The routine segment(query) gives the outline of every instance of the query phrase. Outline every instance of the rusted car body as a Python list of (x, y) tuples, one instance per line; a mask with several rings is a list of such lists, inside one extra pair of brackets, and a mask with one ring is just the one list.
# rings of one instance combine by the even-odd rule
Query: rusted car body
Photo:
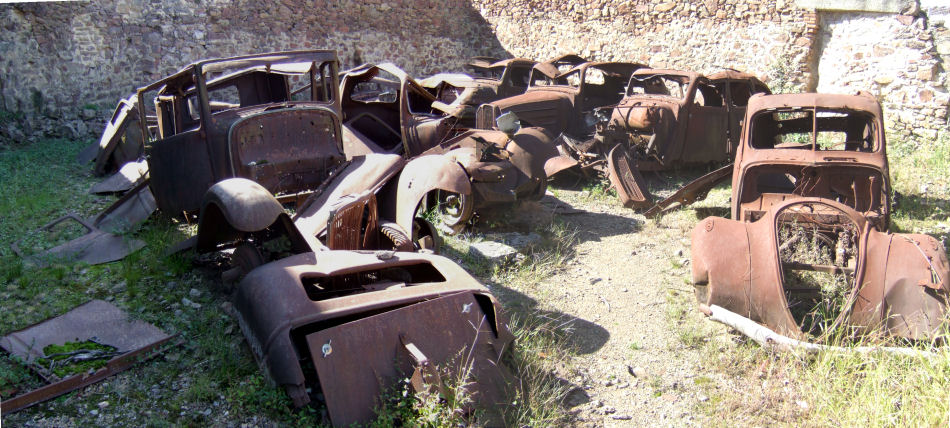
[(751, 97), (733, 172), (732, 220), (715, 217), (704, 219), (692, 232), (692, 277), (701, 304), (717, 305), (766, 325), (780, 333), (798, 338), (843, 328), (846, 335), (867, 333), (878, 328), (891, 335), (912, 339), (932, 338), (947, 320), (950, 269), (943, 244), (928, 235), (887, 233), (889, 218), (889, 181), (881, 107), (870, 94), (838, 95), (808, 93)]
[[(892, 234), (880, 231), (861, 213), (844, 204), (823, 198), (802, 197), (776, 203), (754, 221), (740, 221), (714, 217), (706, 218), (697, 225), (692, 234), (692, 278), (700, 303), (720, 306), (761, 323), (781, 334), (798, 338), (829, 331), (836, 327), (843, 328), (846, 335), (865, 334), (881, 329), (888, 334), (909, 339), (926, 339), (939, 334), (947, 320), (950, 272), (944, 246), (932, 236), (915, 234)], [(803, 243), (811, 246), (804, 259), (790, 249)], [(828, 298), (828, 286), (837, 287), (837, 296)], [(815, 307), (829, 310), (816, 320)]]
[(486, 64), (476, 60), (470, 61), (468, 65), (479, 89), (468, 104), (475, 107), (484, 103), (524, 93), (528, 87), (530, 74), (533, 66), (538, 62), (523, 58), (511, 58)]
[[(506, 403), (507, 373), (499, 359), (512, 341), (500, 309), (488, 291), (449, 259), (415, 252), (430, 247), (437, 235), (425, 221), (415, 217), (417, 200), (434, 191), (470, 195), (472, 183), (459, 162), (438, 154), (409, 159), (399, 149), (416, 154), (420, 149), (400, 141), (395, 150), (354, 154), (344, 152), (336, 55), (334, 51), (300, 51), (201, 61), (138, 91), (138, 106), (146, 106), (145, 94), (155, 92), (156, 128), (153, 134), (147, 128), (147, 112), (139, 108), (141, 135), (155, 135), (145, 146), (150, 176), (89, 226), (92, 233), (82, 240), (100, 240), (98, 227), (110, 227), (125, 218), (145, 218), (157, 207), (168, 215), (198, 212), (198, 234), (175, 249), (193, 248), (200, 253), (228, 251), (233, 266), (223, 276), (235, 286), (235, 314), (255, 355), (267, 375), (286, 388), (296, 406), (306, 405), (315, 396), (322, 395), (334, 426), (369, 422), (378, 397), (397, 381), (411, 374), (415, 391), (438, 386), (443, 378), (462, 379), (478, 404), (492, 409)], [(433, 122), (413, 116), (404, 130), (415, 137)], [(294, 206), (293, 215), (284, 208), (289, 204)], [(404, 227), (391, 220), (406, 220)]]
[(443, 257), (413, 253), (321, 251), (295, 255), (262, 266), (252, 271), (237, 287), (234, 300), (240, 323), (259, 363), (277, 384), (284, 387), (297, 407), (308, 403), (318, 390), (322, 390), (333, 426), (343, 426), (371, 421), (379, 393), (387, 391), (400, 379), (426, 376), (431, 380), (468, 373), (474, 382), (467, 388), (481, 407), (490, 408), (504, 404), (504, 392), (508, 387), (505, 374), (498, 365), (503, 352), (510, 347), (512, 338), (498, 304), (486, 289), (454, 263)]
[(695, 72), (649, 69), (634, 72), (627, 87), (626, 95), (616, 106), (604, 109), (602, 116), (610, 119), (598, 122), (597, 135), (604, 152), (620, 143), (634, 156), (639, 170), (665, 170), (680, 166), (723, 162), (733, 159), (749, 97), (755, 93), (770, 93), (767, 87), (754, 76), (736, 72), (721, 72), (708, 78)]
[(801, 197), (819, 197), (838, 201), (862, 213), (873, 226), (883, 231), (888, 230), (890, 210), (890, 185), (882, 111), (879, 103), (871, 94), (864, 92), (855, 95), (817, 94), (794, 94), (754, 97), (750, 100), (746, 123), (732, 178), (732, 218), (742, 221), (753, 221), (775, 204), (785, 200)]
[(624, 98), (615, 106), (601, 108), (598, 112), (597, 134), (592, 140), (568, 147), (585, 167), (602, 166), (607, 158), (607, 174), (626, 207), (645, 208), (652, 205), (652, 198), (639, 175), (639, 171), (666, 170), (681, 167), (731, 161), (734, 157), (748, 101), (752, 94), (770, 92), (767, 86), (754, 76), (734, 71), (725, 71), (706, 77), (694, 72), (671, 70), (648, 69), (635, 71), (630, 79)]
[(553, 135), (566, 134), (578, 139), (585, 140), (594, 134), (596, 121), (594, 113), (597, 108), (617, 104), (624, 95), (624, 89), (633, 72), (645, 66), (640, 64), (617, 62), (586, 62), (561, 71), (554, 62), (537, 63), (532, 71), (528, 88), (525, 93), (480, 106), (476, 114), (476, 126), (481, 129), (496, 129), (495, 119), (503, 113), (514, 112), (523, 126), (542, 127)]
[[(146, 106), (146, 94), (154, 93), (157, 122), (157, 137), (146, 144), (152, 192), (161, 210), (172, 215), (184, 212), (196, 212), (207, 189), (220, 180), (233, 177), (243, 177), (256, 181), (275, 194), (290, 194), (314, 188), (328, 178), (330, 169), (343, 162), (338, 115), (339, 105), (336, 56), (334, 51), (303, 51), (278, 53), (202, 61), (187, 66), (177, 73), (137, 90), (138, 106)], [(147, 109), (139, 107), (141, 134), (147, 135)]]
[(528, 86), (529, 75), (536, 61), (520, 58), (501, 60), (485, 57), (475, 57), (466, 65), (471, 74), (441, 73), (423, 79), (418, 82), (440, 101), (453, 107), (452, 115), (458, 118), (460, 125), (469, 128), (474, 128), (476, 110), (481, 104), (524, 93)]
[[(419, 164), (421, 168), (407, 168), (400, 178), (398, 211), (404, 216), (431, 195), (431, 202), (441, 208), (444, 224), (454, 230), (462, 227), (479, 207), (542, 197), (545, 189), (547, 174), (571, 163), (571, 159), (559, 155), (547, 131), (535, 128), (525, 128), (511, 134), (496, 130), (472, 130), (461, 126), (452, 109), (439, 101), (404, 72), (391, 64), (367, 65), (346, 72), (341, 82), (344, 146), (347, 156), (375, 153), (399, 154)], [(454, 182), (463, 178), (471, 183), (471, 189), (463, 193), (422, 194), (418, 192), (418, 182), (431, 182), (433, 176)]]

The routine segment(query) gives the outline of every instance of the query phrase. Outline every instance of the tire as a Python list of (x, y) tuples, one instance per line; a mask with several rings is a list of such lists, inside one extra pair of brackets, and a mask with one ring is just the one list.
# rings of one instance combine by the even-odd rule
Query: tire
[(474, 210), (474, 201), (472, 195), (460, 194), (438, 190), (436, 194), (436, 207), (440, 218), (440, 222), (448, 229), (458, 233), (472, 217)]
[(420, 217), (416, 217), (413, 221), (413, 232), (412, 241), (419, 250), (428, 250), (438, 255), (441, 245), (441, 239), (436, 228), (428, 221)]
[(415, 247), (412, 240), (408, 237), (406, 232), (397, 224), (393, 222), (384, 221), (379, 223), (379, 232), (385, 237), (388, 242), (392, 244), (392, 248), (396, 251), (411, 252), (415, 251)]
[(239, 269), (242, 276), (247, 274), (257, 267), (265, 263), (265, 260), (261, 252), (254, 244), (248, 242), (244, 242), (235, 247), (231, 260), (232, 267)]

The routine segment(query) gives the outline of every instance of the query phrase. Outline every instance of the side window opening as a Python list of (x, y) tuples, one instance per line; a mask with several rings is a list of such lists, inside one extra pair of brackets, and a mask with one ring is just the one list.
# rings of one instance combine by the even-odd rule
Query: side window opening
[(723, 107), (723, 101), (722, 97), (716, 89), (715, 87), (705, 84), (699, 84), (695, 96), (695, 103), (700, 106), (711, 107)]

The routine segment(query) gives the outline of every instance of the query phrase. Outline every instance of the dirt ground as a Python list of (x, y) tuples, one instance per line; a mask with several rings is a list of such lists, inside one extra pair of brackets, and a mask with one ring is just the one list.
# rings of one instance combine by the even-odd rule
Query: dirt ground
[[(561, 317), (574, 328), (568, 339), (575, 350), (571, 368), (561, 374), (569, 384), (568, 408), (579, 426), (689, 426), (702, 424), (704, 418), (695, 410), (710, 398), (703, 393), (703, 385), (721, 375), (704, 372), (699, 348), (693, 341), (707, 339), (702, 332), (692, 332), (681, 326), (685, 318), (694, 323), (707, 323), (693, 307), (692, 287), (689, 283), (689, 236), (696, 219), (695, 211), (685, 210), (658, 220), (650, 220), (621, 206), (614, 195), (592, 195), (589, 190), (553, 188), (535, 209), (534, 217), (552, 216), (577, 233), (577, 242), (566, 262), (552, 275), (516, 292), (533, 300), (539, 310), (553, 317)], [(721, 201), (706, 210), (726, 210), (727, 202)], [(724, 336), (725, 330), (717, 326), (703, 327)], [(507, 301), (504, 290), (492, 290)]]

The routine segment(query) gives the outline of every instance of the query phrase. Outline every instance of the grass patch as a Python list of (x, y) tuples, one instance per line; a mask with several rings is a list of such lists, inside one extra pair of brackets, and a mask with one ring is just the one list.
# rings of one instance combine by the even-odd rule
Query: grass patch
[(59, 377), (64, 378), (72, 375), (89, 371), (94, 371), (105, 366), (108, 360), (117, 355), (115, 347), (88, 340), (80, 342), (68, 342), (62, 345), (52, 344), (44, 347), (43, 352), (46, 357), (37, 359), (35, 363)]

